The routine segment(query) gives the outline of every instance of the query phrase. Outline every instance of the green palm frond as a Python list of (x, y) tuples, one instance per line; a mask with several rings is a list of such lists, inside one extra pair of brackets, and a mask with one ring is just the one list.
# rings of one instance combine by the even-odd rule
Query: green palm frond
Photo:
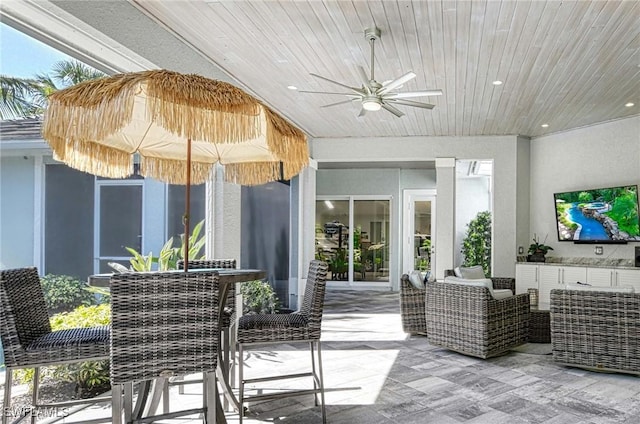
[(100, 71), (94, 69), (76, 60), (72, 60), (70, 61), (60, 61), (54, 64), (51, 75), (54, 81), (55, 80), (65, 87), (75, 85), (81, 82), (101, 78), (106, 76), (106, 74)]
[(85, 81), (105, 77), (104, 73), (75, 60), (59, 61), (54, 65), (51, 74), (38, 74), (31, 78), (20, 78), (2, 75), (0, 77), (0, 119), (12, 119), (42, 115), (48, 104), (48, 97), (60, 89)]
[(18, 78), (4, 75), (0, 75), (0, 119), (14, 119), (20, 117), (34, 116), (34, 108), (32, 104), (32, 92), (34, 80)]

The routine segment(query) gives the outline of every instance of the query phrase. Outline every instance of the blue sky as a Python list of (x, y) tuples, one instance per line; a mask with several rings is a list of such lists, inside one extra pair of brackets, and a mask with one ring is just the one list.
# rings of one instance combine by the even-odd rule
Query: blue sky
[(56, 62), (63, 60), (71, 60), (72, 58), (0, 22), (0, 74), (13, 77), (28, 78), (35, 76), (37, 74), (45, 74), (49, 73)]

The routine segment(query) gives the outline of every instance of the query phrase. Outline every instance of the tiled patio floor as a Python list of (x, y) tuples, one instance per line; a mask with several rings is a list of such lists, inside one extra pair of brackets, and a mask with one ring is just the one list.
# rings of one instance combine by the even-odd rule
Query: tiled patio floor
[[(640, 378), (628, 375), (597, 373), (553, 364), (550, 356), (514, 352), (499, 358), (484, 360), (469, 357), (429, 345), (426, 338), (418, 336), (408, 337), (401, 329), (398, 294), (387, 292), (329, 291), (327, 295), (323, 325), (323, 356), (328, 422), (353, 424), (430, 423), (442, 424), (459, 423), (479, 424), (558, 423), (640, 423)], [(312, 396), (266, 402), (249, 406), (251, 415), (244, 418), (244, 423), (321, 423), (320, 407), (314, 407)], [(248, 352), (247, 376), (273, 374), (275, 367), (282, 366), (289, 372), (305, 368), (310, 360), (306, 345), (281, 345), (268, 350), (255, 349)], [(199, 385), (188, 386), (185, 396), (172, 392), (171, 403), (180, 407), (196, 406), (201, 399)], [(106, 405), (86, 409), (61, 422), (109, 416), (111, 408)], [(200, 417), (161, 421), (172, 424), (202, 422)], [(227, 422), (238, 423), (238, 414), (227, 413)]]

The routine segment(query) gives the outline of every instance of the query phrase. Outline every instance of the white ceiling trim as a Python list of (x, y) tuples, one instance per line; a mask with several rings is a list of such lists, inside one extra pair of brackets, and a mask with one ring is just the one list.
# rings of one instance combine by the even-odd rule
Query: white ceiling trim
[(142, 57), (109, 38), (73, 16), (47, 1), (21, 0), (6, 0), (0, 3), (0, 17), (2, 22), (30, 36), (104, 72), (111, 74), (122, 72), (131, 72), (159, 68), (154, 63)]

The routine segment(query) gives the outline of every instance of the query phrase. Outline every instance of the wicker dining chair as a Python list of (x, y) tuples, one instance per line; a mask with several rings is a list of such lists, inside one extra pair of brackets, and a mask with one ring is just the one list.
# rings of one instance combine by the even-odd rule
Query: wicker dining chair
[[(239, 358), (239, 391), (238, 408), (241, 423), (244, 412), (244, 404), (253, 401), (266, 400), (313, 394), (316, 407), (319, 393), (323, 423), (326, 423), (326, 418), (320, 337), (328, 266), (326, 262), (313, 260), (310, 264), (302, 303), (298, 311), (288, 314), (263, 314), (245, 315), (239, 318), (237, 339)], [(295, 374), (278, 375), (267, 377), (248, 379), (244, 378), (244, 347), (250, 345), (285, 344), (301, 342), (309, 343), (311, 354), (311, 372)], [(294, 389), (265, 394), (245, 395), (245, 388), (247, 384), (299, 377), (313, 377), (313, 389), (302, 390)], [(316, 355), (317, 357), (317, 372), (316, 369)]]
[[(224, 356), (223, 359), (227, 365), (224, 370), (228, 373), (227, 378), (230, 379), (232, 386), (235, 382), (234, 379), (233, 364), (231, 360), (235, 357), (235, 341), (234, 332), (230, 331), (231, 326), (236, 320), (236, 293), (235, 284), (231, 284), (228, 288), (225, 306), (221, 316), (221, 320), (219, 324), (222, 337), (221, 342)], [(237, 269), (237, 259), (226, 258), (224, 259), (197, 259), (199, 260), (190, 259), (188, 263), (188, 269), (211, 269), (215, 268), (232, 269)], [(184, 260), (177, 261), (177, 269), (184, 269)], [(179, 391), (180, 394), (184, 394), (184, 386), (180, 384)]]
[[(13, 371), (17, 369), (34, 368), (32, 398), (33, 412), (24, 407), (24, 413), (31, 412), (33, 423), (39, 407), (60, 407), (79, 404), (79, 401), (67, 401), (44, 405), (39, 402), (40, 367), (75, 362), (105, 360), (109, 358), (110, 348), (110, 330), (108, 326), (88, 328), (80, 328), (52, 331), (37, 268), (30, 267), (0, 271), (0, 335), (4, 351), (6, 371), (5, 378), (2, 424), (6, 424), (10, 417), (10, 408)], [(109, 400), (109, 396), (87, 399), (87, 403)]]
[(132, 383), (160, 378), (164, 380), (172, 376), (182, 376), (195, 373), (203, 373), (203, 408), (186, 410), (142, 418), (146, 421), (193, 414), (203, 410), (205, 414), (205, 423), (215, 424), (217, 409), (217, 381), (215, 375), (218, 357), (219, 337), (219, 276), (217, 271), (182, 272), (174, 271), (113, 274), (111, 278), (112, 324), (111, 368), (113, 424), (121, 424), (123, 409), (125, 422), (131, 422), (132, 410)]

